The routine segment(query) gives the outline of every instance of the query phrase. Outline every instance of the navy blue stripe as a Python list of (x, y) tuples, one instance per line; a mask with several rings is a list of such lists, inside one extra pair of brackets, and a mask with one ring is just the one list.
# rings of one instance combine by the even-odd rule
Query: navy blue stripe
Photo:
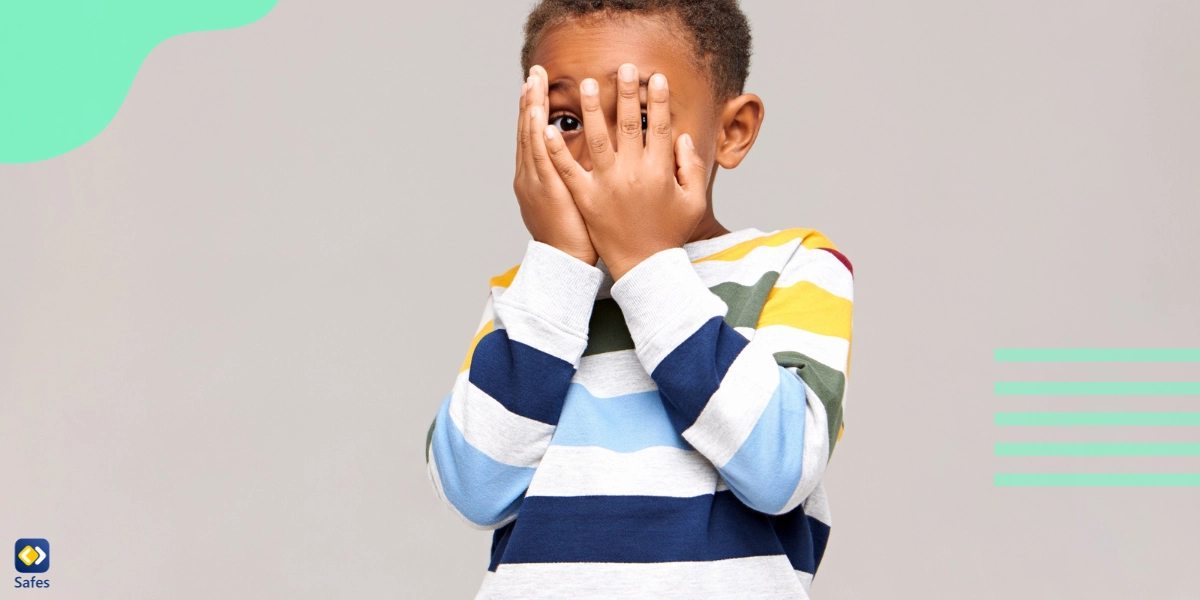
[(687, 498), (653, 496), (586, 496), (564, 497), (526, 496), (500, 563), (589, 562), (615, 562), (638, 563), (685, 561), (708, 561), (751, 556), (782, 555), (784, 550), (777, 537), (769, 515), (752, 510), (743, 504), (729, 491)]
[(509, 339), (504, 328), (489, 333), (480, 339), (472, 356), (468, 377), (470, 382), (496, 400), (510, 412), (551, 425), (557, 424), (565, 397), (575, 369), (572, 364), (523, 343)]
[(491, 549), (491, 557), (488, 569), (490, 571), (495, 572), (503, 556), (514, 527), (515, 520), (494, 531)]
[(717, 316), (708, 321), (662, 360), (651, 375), (666, 402), (668, 415), (676, 429), (681, 433), (692, 425), (718, 387), (733, 361), (748, 343), (747, 339), (723, 321), (723, 317)]
[(814, 550), (814, 556), (815, 560), (814, 573), (821, 563), (825, 549), (826, 549), (831, 527), (812, 517), (807, 517), (812, 535)]
[(801, 505), (787, 513), (772, 518), (780, 542), (794, 569), (815, 574), (827, 544), (830, 530), (829, 526), (814, 518), (806, 516)]

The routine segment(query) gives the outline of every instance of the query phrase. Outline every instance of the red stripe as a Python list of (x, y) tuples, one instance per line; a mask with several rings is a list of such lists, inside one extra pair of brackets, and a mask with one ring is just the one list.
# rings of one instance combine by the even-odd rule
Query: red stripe
[(831, 248), (827, 248), (821, 247), (820, 250), (824, 250), (830, 253), (836, 257), (850, 272), (853, 276), (853, 268), (850, 262), (843, 254), (836, 250)]

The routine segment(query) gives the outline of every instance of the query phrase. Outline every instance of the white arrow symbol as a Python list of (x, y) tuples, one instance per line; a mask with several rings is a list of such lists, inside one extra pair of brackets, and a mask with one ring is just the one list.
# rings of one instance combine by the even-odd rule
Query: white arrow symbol
[(40, 555), (35, 562), (34, 560), (34, 564), (39, 565), (43, 562), (47, 555), (40, 547), (34, 547), (35, 551)]

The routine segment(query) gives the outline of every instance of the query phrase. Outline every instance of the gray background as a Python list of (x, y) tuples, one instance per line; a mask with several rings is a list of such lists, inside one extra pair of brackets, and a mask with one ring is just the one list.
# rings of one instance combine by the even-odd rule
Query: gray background
[[(51, 590), (0, 587), (4, 598), (466, 598), (474, 594), (486, 566), (490, 534), (469, 530), (439, 505), (424, 475), (425, 431), (459, 367), (487, 295), (486, 278), (518, 263), (527, 238), (510, 189), (523, 2), (423, 3), (283, 1), (265, 19), (241, 29), (177, 36), (150, 53), (116, 119), (91, 143), (51, 161), (0, 167), (0, 542), (43, 536), (52, 542)], [(990, 423), (994, 409), (1196, 409), (1195, 398), (1003, 398), (990, 393), (994, 381), (1030, 379), (1190, 379), (1200, 377), (1198, 365), (1004, 365), (990, 359), (994, 347), (1196, 347), (1200, 205), (1200, 3), (1183, 1), (745, 1), (756, 47), (748, 89), (764, 97), (768, 112), (758, 144), (742, 166), (717, 177), (716, 214), (729, 228), (815, 227), (832, 238), (856, 265), (855, 335), (845, 433), (826, 478), (834, 519), (831, 543), (813, 587), (814, 598), (1196, 598), (1198, 488), (997, 488), (991, 475), (1007, 471), (1198, 471), (1197, 459), (996, 458), (996, 441), (1200, 441), (1194, 428), (997, 428)]]

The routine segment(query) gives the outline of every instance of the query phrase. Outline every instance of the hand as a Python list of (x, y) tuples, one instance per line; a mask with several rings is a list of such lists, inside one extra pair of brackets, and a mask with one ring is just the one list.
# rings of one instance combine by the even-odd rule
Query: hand
[(626, 63), (618, 69), (617, 129), (616, 149), (610, 142), (595, 79), (584, 79), (580, 86), (583, 127), (593, 167), (589, 173), (574, 160), (556, 127), (543, 127), (545, 142), (551, 161), (582, 214), (591, 240), (615, 281), (646, 258), (665, 249), (683, 247), (706, 212), (707, 167), (696, 152), (690, 135), (684, 133), (674, 140), (670, 120), (669, 93), (665, 76), (657, 73), (650, 78), (647, 93), (647, 129), (643, 144), (637, 67)]
[(533, 66), (522, 89), (518, 126), (516, 172), (513, 185), (523, 220), (534, 240), (550, 245), (591, 265), (595, 265), (598, 258), (581, 215), (569, 192), (548, 158), (543, 131), (548, 125), (547, 79), (545, 70), (539, 66)]

